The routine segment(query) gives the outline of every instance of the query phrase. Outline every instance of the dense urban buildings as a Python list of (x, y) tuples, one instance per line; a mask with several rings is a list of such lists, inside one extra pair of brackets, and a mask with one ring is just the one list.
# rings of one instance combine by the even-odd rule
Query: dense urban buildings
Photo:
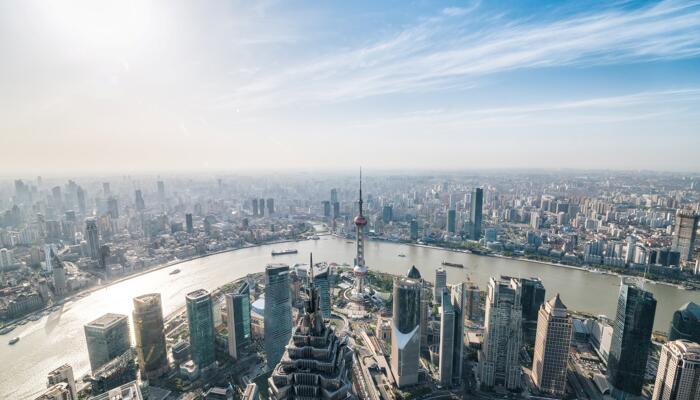
[(139, 365), (143, 374), (147, 377), (157, 377), (168, 371), (168, 364), (161, 297), (159, 293), (152, 293), (139, 296), (133, 299), (134, 309), (132, 316), (133, 320), (136, 349)]
[(625, 398), (631, 396), (640, 396), (644, 379), (649, 351), (651, 344), (651, 337), (656, 309), (656, 301), (651, 293), (628, 282), (620, 284), (617, 311), (614, 323), (614, 327), (608, 363), (608, 378), (612, 387), (611, 394), (616, 398)]
[(118, 314), (108, 313), (89, 323), (84, 326), (85, 335), (90, 363), (92, 370), (95, 371), (117, 357), (129, 350), (131, 346), (130, 339), (130, 332), (128, 316)]
[(662, 346), (653, 393), (651, 400), (688, 400), (700, 398), (700, 344), (684, 340), (676, 340), (668, 342)]
[(200, 370), (204, 369), (212, 365), (215, 361), (214, 317), (213, 316), (211, 295), (209, 291), (203, 289), (199, 289), (186, 294), (187, 319), (190, 337), (190, 351), (192, 356), (192, 360)]
[(412, 279), (401, 277), (394, 277), (393, 284), (393, 308), (391, 354), (391, 369), (398, 387), (401, 388), (418, 383), (418, 362), (420, 354), (420, 342), (421, 338), (420, 331), (421, 283)]
[(270, 370), (274, 369), (280, 360), (284, 352), (285, 346), (289, 341), (292, 329), (292, 316), (290, 292), (289, 266), (282, 264), (273, 264), (267, 266), (265, 272), (264, 338), (264, 346), (267, 357), (267, 365)]
[(500, 385), (510, 390), (514, 390), (520, 387), (521, 369), (519, 363), (519, 354), (521, 345), (522, 329), (522, 319), (521, 288), (510, 281), (501, 281), (492, 277), (489, 283), (485, 311), (483, 346), (479, 354), (480, 379), (483, 386), (490, 387)]
[(540, 307), (538, 320), (532, 371), (532, 378), (538, 390), (542, 393), (560, 398), (564, 398), (567, 379), (567, 364), (572, 333), (572, 321), (567, 312), (567, 308), (561, 300), (558, 294)]

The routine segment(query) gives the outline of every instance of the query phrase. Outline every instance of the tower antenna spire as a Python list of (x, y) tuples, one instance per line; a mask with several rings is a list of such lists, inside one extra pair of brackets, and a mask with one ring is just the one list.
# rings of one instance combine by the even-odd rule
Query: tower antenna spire
[(310, 256), (309, 270), (310, 276), (310, 280), (312, 287), (314, 282), (313, 261), (313, 256), (311, 251)]
[(359, 215), (362, 216), (363, 201), (362, 196), (362, 167), (360, 167), (359, 182)]

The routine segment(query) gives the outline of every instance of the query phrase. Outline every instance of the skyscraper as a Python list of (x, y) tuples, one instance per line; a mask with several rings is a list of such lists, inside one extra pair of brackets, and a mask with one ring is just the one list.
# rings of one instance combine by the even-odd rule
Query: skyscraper
[(533, 361), (532, 378), (539, 391), (561, 399), (565, 394), (568, 355), (572, 331), (572, 321), (568, 315), (566, 306), (562, 303), (558, 294), (540, 307)]
[(274, 203), (274, 199), (272, 198), (268, 198), (266, 201), (268, 215), (270, 215), (274, 214), (275, 210)]
[(126, 315), (108, 313), (85, 325), (84, 329), (91, 369), (95, 371), (115, 358), (121, 355), (131, 348), (128, 318)]
[(259, 199), (255, 198), (253, 199), (252, 200), (252, 206), (253, 216), (257, 216), (259, 213), (259, 209), (258, 200)]
[(639, 396), (641, 393), (650, 345), (656, 306), (656, 301), (651, 293), (639, 288), (623, 282), (620, 287), (616, 317), (614, 322), (612, 339), (608, 363), (608, 378), (611, 384), (611, 393), (614, 398), (622, 399), (631, 396)]
[(271, 264), (266, 267), (265, 276), (264, 340), (264, 345), (267, 356), (267, 366), (271, 370), (275, 367), (280, 360), (284, 352), (285, 346), (290, 339), (292, 327), (292, 317), (290, 291), (289, 270), (289, 266), (282, 264)]
[(227, 313), (228, 345), (229, 355), (235, 359), (239, 359), (239, 350), (249, 344), (252, 338), (251, 331), (250, 308), (250, 290), (247, 282), (245, 282), (231, 293), (225, 294)]
[(690, 261), (693, 257), (693, 253), (696, 237), (696, 233), (700, 216), (694, 212), (686, 210), (678, 210), (676, 217), (676, 224), (673, 236), (673, 250), (680, 252), (681, 261)]
[(186, 302), (190, 340), (190, 349), (192, 357), (192, 361), (201, 369), (205, 368), (211, 365), (215, 362), (215, 353), (214, 320), (212, 306), (212, 299), (209, 291), (202, 288), (186, 294)]
[(259, 214), (261, 217), (265, 215), (265, 200), (264, 198), (260, 198), (258, 201), (258, 208)]
[(511, 280), (512, 284), (520, 287), (522, 312), (523, 334), (523, 342), (529, 345), (534, 345), (535, 337), (537, 330), (540, 306), (544, 303), (545, 295), (545, 289), (540, 278), (522, 278), (502, 276), (501, 280)]
[(447, 215), (447, 232), (450, 233), (454, 234), (456, 231), (456, 210), (452, 209), (449, 209)]
[(52, 271), (55, 294), (58, 296), (66, 295), (67, 291), (67, 284), (66, 273), (63, 262), (61, 261), (51, 247), (50, 254), (52, 261)]
[(165, 189), (164, 182), (160, 180), (158, 181), (157, 182), (157, 190), (159, 203), (164, 204), (165, 202)]
[(185, 214), (186, 224), (186, 229), (187, 233), (193, 233), (193, 218), (191, 213), (187, 213)]
[(652, 400), (692, 400), (700, 398), (700, 344), (684, 340), (677, 340), (668, 342), (662, 346), (652, 398)]
[(68, 364), (64, 364), (49, 373), (47, 377), (47, 388), (51, 388), (53, 386), (63, 382), (66, 383), (73, 400), (77, 400), (78, 398), (75, 379), (72, 367)]
[(682, 339), (688, 340), (696, 343), (700, 343), (700, 307), (692, 301), (684, 305), (674, 312), (668, 334), (668, 340), (670, 341)]
[(85, 233), (86, 239), (88, 246), (88, 252), (90, 257), (94, 260), (99, 260), (100, 254), (99, 232), (96, 220), (93, 218), (87, 218), (85, 221)]
[(492, 277), (489, 282), (486, 304), (483, 344), (479, 354), (479, 365), (481, 382), (484, 387), (493, 387), (497, 385), (502, 385), (508, 389), (513, 390), (519, 388), (520, 376), (519, 353), (521, 345), (522, 327), (522, 312), (520, 288), (507, 281), (499, 281)]
[(410, 223), (410, 239), (413, 240), (417, 240), (418, 238), (418, 229), (419, 231), (418, 223), (414, 218)]
[(480, 293), (478, 285), (470, 280), (465, 283), (465, 308), (464, 315), (465, 313), (465, 318), (471, 321), (476, 321), (480, 320), (482, 316), (481, 312), (480, 303)]
[(143, 374), (149, 378), (157, 377), (163, 375), (168, 369), (168, 364), (161, 297), (159, 293), (152, 293), (135, 297), (133, 300), (134, 310), (132, 315), (133, 319), (136, 345), (136, 350), (139, 366)]
[(441, 304), (442, 298), (442, 291), (446, 286), (447, 281), (446, 272), (444, 268), (440, 267), (435, 270), (435, 279), (434, 292), (433, 297), (436, 304)]
[(363, 302), (365, 293), (365, 281), (368, 270), (365, 264), (364, 255), (364, 228), (367, 224), (367, 221), (363, 215), (363, 202), (362, 195), (361, 172), (360, 175), (359, 200), (358, 204), (359, 208), (359, 214), (355, 217), (353, 221), (356, 227), (356, 257), (354, 270), (354, 283), (351, 296), (353, 301), (360, 303)]
[(319, 272), (314, 274), (314, 284), (318, 290), (319, 304), (320, 309), (322, 314), (324, 318), (331, 318), (331, 303), (330, 290), (329, 273), (329, 269), (326, 265), (326, 267), (322, 268)]
[(469, 233), (471, 240), (479, 240), (481, 236), (482, 215), (483, 199), (483, 188), (475, 188), (472, 195), (471, 199), (470, 212), (470, 226), (471, 230)]
[(401, 277), (394, 277), (393, 284), (393, 308), (391, 354), (391, 369), (398, 387), (401, 388), (418, 383), (418, 373), (420, 349), (420, 317), (421, 295), (421, 283), (417, 280)]
[(439, 382), (442, 387), (450, 387), (453, 377), (453, 359), (455, 354), (454, 347), (455, 343), (454, 339), (455, 327), (456, 323), (455, 318), (455, 314), (449, 292), (448, 288), (443, 288), (441, 292), (440, 323), (439, 365)]
[(333, 188), (330, 192), (330, 201), (331, 203), (335, 203), (339, 201), (338, 200), (337, 189)]
[(145, 210), (145, 202), (141, 190), (137, 189), (136, 191), (135, 189), (135, 206), (136, 210), (141, 211)]
[(464, 361), (464, 331), (466, 295), (466, 282), (461, 282), (451, 286), (451, 299), (455, 322), (453, 338), (454, 342), (453, 351), (452, 384), (459, 384), (462, 380)]
[(352, 373), (353, 353), (347, 343), (347, 337), (342, 339), (336, 336), (334, 327), (325, 324), (320, 305), (318, 289), (313, 279), (305, 292), (304, 305), (294, 331), (268, 381), (269, 387), (269, 398), (273, 400), (300, 399), (313, 399), (344, 400), (352, 397)]
[(425, 283), (419, 271), (414, 264), (407, 273), (407, 278), (421, 282), (421, 296), (420, 319), (421, 332), (420, 349), (421, 352), (428, 352), (428, 324), (430, 312), (430, 305), (431, 293), (429, 288)]

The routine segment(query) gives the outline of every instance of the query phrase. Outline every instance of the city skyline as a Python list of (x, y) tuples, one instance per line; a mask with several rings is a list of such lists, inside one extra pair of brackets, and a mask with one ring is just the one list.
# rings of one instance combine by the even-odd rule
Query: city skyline
[(527, 3), (354, 3), (352, 8), (338, 3), (184, 3), (98, 2), (54, 3), (20, 1), (4, 3), (0, 19), (0, 34), (15, 39), (2, 43), (2, 50), (0, 128), (4, 138), (3, 174), (80, 173), (196, 172), (243, 169), (339, 169), (332, 145), (340, 146), (366, 168), (383, 169), (575, 168), (681, 171), (698, 171), (695, 148), (699, 147), (697, 107), (700, 103), (700, 4), (674, 1), (535, 5)]

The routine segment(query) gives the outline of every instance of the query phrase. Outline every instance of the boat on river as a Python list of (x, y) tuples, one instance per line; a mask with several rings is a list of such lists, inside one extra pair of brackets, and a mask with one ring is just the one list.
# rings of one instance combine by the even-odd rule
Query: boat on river
[(172, 271), (168, 274), (170, 275), (174, 275), (179, 273), (180, 272), (182, 271), (180, 269), (176, 269)]
[(20, 339), (19, 337), (16, 337), (12, 339), (8, 342), (9, 345), (13, 345), (17, 343)]
[(286, 249), (288, 250), (278, 251), (274, 251), (274, 249), (271, 253), (272, 256), (286, 255), (291, 254), (297, 254), (298, 252), (298, 250), (294, 249)]
[(464, 265), (459, 263), (456, 263), (444, 261), (443, 260), (442, 265), (445, 266), (460, 268), (464, 268)]

